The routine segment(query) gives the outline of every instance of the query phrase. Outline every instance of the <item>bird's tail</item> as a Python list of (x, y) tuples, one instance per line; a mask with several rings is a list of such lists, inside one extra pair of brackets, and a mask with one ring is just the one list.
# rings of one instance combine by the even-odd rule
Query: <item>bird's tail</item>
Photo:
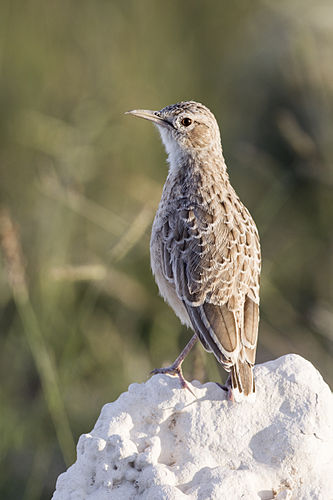
[(242, 400), (244, 397), (252, 395), (255, 391), (255, 386), (253, 372), (253, 366), (246, 361), (242, 361), (238, 360), (235, 365), (232, 366), (231, 371), (231, 382), (232, 390), (235, 400), (238, 401)]

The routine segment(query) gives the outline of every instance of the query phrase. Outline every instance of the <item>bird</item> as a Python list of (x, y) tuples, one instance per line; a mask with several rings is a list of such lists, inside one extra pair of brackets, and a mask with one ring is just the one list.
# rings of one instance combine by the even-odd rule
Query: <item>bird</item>
[(153, 370), (153, 374), (161, 373), (179, 376), (182, 387), (188, 387), (182, 372), (182, 363), (198, 339), (206, 350), (213, 353), (218, 361), (229, 374), (226, 384), (221, 387), (228, 391), (228, 399), (239, 402), (255, 393), (253, 369), (256, 354), (259, 319), (259, 296), (261, 261), (260, 239), (256, 225), (248, 210), (240, 200), (231, 184), (222, 150), (219, 126), (212, 112), (204, 105), (195, 101), (182, 101), (159, 110), (135, 109), (126, 113), (151, 121), (158, 129), (168, 157), (168, 173), (152, 228), (150, 247), (151, 266), (160, 294), (171, 307), (182, 323), (193, 330), (194, 334), (182, 352), (171, 366)]

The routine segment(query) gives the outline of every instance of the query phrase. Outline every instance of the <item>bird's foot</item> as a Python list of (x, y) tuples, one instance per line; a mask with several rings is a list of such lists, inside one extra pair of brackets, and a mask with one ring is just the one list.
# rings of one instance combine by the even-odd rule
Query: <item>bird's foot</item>
[(195, 398), (196, 398), (195, 394), (193, 392), (186, 381), (183, 375), (181, 367), (174, 364), (170, 366), (163, 368), (155, 369), (150, 372), (152, 375), (161, 374), (166, 374), (174, 376), (178, 376), (182, 388), (184, 389), (188, 389)]
[(232, 388), (231, 383), (229, 380), (230, 377), (229, 376), (225, 384), (223, 385), (217, 382), (215, 382), (217, 385), (227, 393), (227, 399), (231, 401), (232, 402), (234, 402), (234, 397)]

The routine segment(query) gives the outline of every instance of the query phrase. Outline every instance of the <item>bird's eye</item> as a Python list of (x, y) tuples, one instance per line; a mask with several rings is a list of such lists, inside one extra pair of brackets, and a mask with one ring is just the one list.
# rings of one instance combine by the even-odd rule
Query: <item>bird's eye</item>
[(190, 126), (192, 124), (192, 120), (190, 118), (186, 117), (181, 120), (181, 124), (186, 127)]

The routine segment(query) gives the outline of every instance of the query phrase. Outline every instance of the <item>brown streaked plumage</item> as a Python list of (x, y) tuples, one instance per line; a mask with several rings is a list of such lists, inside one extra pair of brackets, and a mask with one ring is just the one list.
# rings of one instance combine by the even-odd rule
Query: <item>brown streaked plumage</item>
[(239, 199), (231, 185), (222, 153), (219, 129), (213, 114), (202, 104), (189, 100), (166, 107), (159, 111), (135, 110), (128, 113), (153, 121), (157, 125), (168, 155), (169, 171), (152, 229), (151, 246), (151, 265), (160, 293), (173, 309), (182, 322), (194, 330), (195, 335), (183, 352), (171, 367), (155, 370), (154, 373), (167, 373), (178, 374), (184, 386), (186, 386), (181, 370), (182, 361), (198, 337), (206, 350), (211, 351), (226, 370), (231, 372), (229, 380), (232, 395), (237, 399), (242, 395), (248, 396), (254, 392), (253, 367), (255, 361), (259, 316), (259, 282), (261, 262), (259, 238), (256, 226), (249, 212)]

